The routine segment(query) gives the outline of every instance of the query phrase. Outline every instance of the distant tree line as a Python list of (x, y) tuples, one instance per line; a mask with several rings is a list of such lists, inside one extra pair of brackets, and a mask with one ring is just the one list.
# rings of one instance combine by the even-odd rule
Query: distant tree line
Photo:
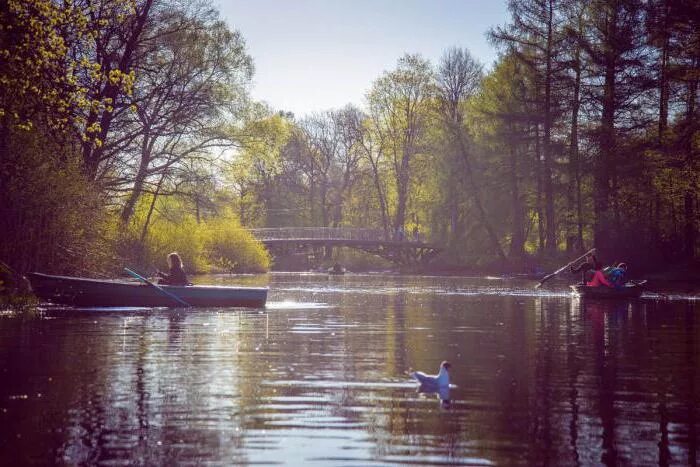
[(647, 266), (697, 257), (699, 152), (698, 83), (700, 72), (700, 5), (692, 1), (620, 1), (516, 0), (510, 1), (511, 21), (487, 34), (502, 53), (487, 74), (465, 49), (449, 48), (435, 66), (417, 55), (404, 55), (393, 70), (383, 73), (369, 89), (363, 109), (350, 106), (300, 119), (281, 113), (257, 122), (255, 130), (267, 133), (265, 140), (245, 147), (229, 171), (238, 199), (240, 217), (249, 225), (371, 226), (384, 228), (388, 236), (415, 229), (450, 247), (446, 260), (464, 264), (494, 262), (518, 265), (533, 254), (549, 258), (597, 247), (606, 259), (629, 258)]
[(464, 48), (450, 47), (436, 64), (409, 53), (372, 83), (364, 103), (302, 117), (252, 101), (247, 93), (254, 66), (239, 33), (226, 27), (209, 1), (123, 0), (8, 0), (0, 4), (0, 233), (0, 259), (18, 269), (103, 270), (127, 260), (154, 262), (174, 244), (191, 252), (203, 266), (212, 262), (234, 270), (244, 262), (266, 265), (263, 253), (237, 258), (235, 245), (255, 243), (238, 227), (317, 226), (381, 228), (389, 239), (408, 232), (449, 247), (441, 261), (454, 265), (497, 264), (520, 267), (534, 258), (552, 259), (596, 246), (606, 259), (625, 258), (647, 266), (697, 257), (698, 248), (700, 24), (700, 6), (696, 1), (626, 0), (613, 1), (511, 0), (511, 21), (487, 33), (501, 55), (487, 71)]

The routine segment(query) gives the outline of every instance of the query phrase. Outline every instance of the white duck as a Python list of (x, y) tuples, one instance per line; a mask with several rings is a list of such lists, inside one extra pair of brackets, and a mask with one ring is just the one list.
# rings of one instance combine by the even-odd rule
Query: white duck
[(410, 374), (410, 376), (420, 382), (423, 386), (444, 387), (449, 387), (450, 382), (449, 371), (451, 364), (447, 361), (443, 361), (440, 366), (439, 373), (436, 375), (428, 375), (422, 372), (417, 371)]

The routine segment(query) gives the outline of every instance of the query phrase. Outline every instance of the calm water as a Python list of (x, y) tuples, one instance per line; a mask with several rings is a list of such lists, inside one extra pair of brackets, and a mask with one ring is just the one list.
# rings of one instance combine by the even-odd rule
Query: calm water
[[(479, 279), (356, 275), (336, 276), (279, 274), (256, 278), (200, 278), (200, 282), (270, 284), (268, 309), (248, 311), (219, 309), (175, 310), (49, 310), (43, 319), (0, 318), (0, 464), (13, 465), (32, 463), (170, 464), (396, 465), (400, 464), (539, 465), (697, 465), (700, 438), (700, 300), (644, 300), (632, 303), (583, 302), (571, 299), (563, 289), (533, 293), (532, 283)], [(411, 368), (435, 373), (441, 360), (451, 360), (453, 387), (448, 394), (422, 394), (406, 375)]]

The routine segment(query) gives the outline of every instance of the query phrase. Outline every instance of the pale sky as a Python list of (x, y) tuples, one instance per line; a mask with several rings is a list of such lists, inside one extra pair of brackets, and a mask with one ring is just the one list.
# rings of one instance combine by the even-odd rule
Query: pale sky
[(399, 58), (405, 53), (419, 53), (436, 64), (446, 48), (452, 46), (467, 47), (473, 56), (489, 67), (496, 58), (496, 52), (484, 35), (490, 27), (506, 23), (509, 17), (505, 0), (478, 1), (469, 0), (218, 0), (221, 14), (231, 27), (240, 31), (245, 39), (249, 54), (253, 57), (256, 69), (252, 94), (255, 99), (268, 102), (275, 110), (293, 111), (298, 118), (308, 113), (343, 107), (349, 102), (362, 107), (366, 92), (383, 71), (394, 69)]

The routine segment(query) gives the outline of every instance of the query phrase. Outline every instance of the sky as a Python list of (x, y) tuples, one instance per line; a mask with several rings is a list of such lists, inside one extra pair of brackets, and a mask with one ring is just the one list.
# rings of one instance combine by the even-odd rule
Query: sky
[(383, 72), (394, 69), (399, 58), (406, 53), (417, 53), (437, 64), (445, 49), (451, 46), (465, 47), (488, 68), (496, 58), (497, 52), (484, 36), (490, 27), (506, 23), (508, 19), (506, 0), (226, 0), (219, 0), (220, 15), (231, 27), (241, 32), (255, 64), (255, 73), (252, 91), (253, 98), (267, 102), (276, 110), (290, 111), (299, 117), (315, 112), (343, 107), (349, 103), (363, 106), (365, 93)]

